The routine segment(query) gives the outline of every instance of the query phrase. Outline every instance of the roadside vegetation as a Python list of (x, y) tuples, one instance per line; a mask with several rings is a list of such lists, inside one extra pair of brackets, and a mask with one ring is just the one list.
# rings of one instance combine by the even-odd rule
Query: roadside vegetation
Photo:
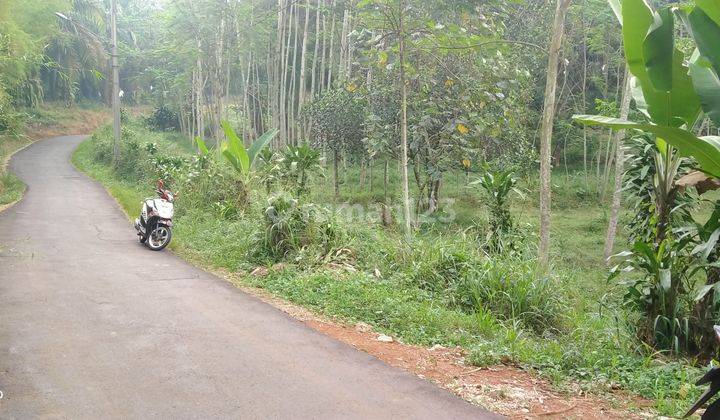
[[(716, 190), (720, 183), (720, 104), (720, 9), (709, 1), (655, 5), (641, 0), (511, 1), (470, 2), (437, 0), (119, 1), (116, 39), (112, 42), (108, 3), (100, 0), (6, 0), (0, 3), (0, 136), (17, 135), (45, 99), (71, 106), (83, 101), (110, 103), (111, 81), (108, 54), (113, 42), (120, 52), (119, 100), (124, 104), (119, 139), (105, 126), (77, 150), (74, 163), (107, 186), (130, 216), (159, 177), (179, 193), (173, 250), (199, 264), (239, 274), (242, 281), (317, 311), (352, 322), (361, 321), (410, 343), (461, 345), (476, 365), (513, 364), (549, 378), (561, 388), (612, 394), (617, 389), (651, 399), (660, 413), (678, 415), (700, 391), (692, 384), (717, 353), (711, 325), (720, 323), (720, 202)], [(3, 174), (1, 200), (15, 199), (22, 187), (13, 177)], [(0, 150), (4, 155), (24, 140), (9, 140)]]
[[(608, 394), (619, 388), (653, 400), (660, 413), (679, 415), (698, 392), (691, 384), (701, 371), (690, 359), (663, 355), (639, 340), (634, 327), (640, 314), (624, 306), (625, 285), (607, 281), (607, 273), (599, 260), (607, 218), (599, 199), (586, 199), (582, 174), (555, 174), (565, 204), (554, 213), (555, 228), (565, 236), (553, 247), (554, 265), (548, 274), (538, 268), (535, 248), (537, 207), (534, 197), (536, 183), (520, 178), (507, 204), (514, 232), (498, 252), (491, 204), (486, 201), (487, 191), (472, 182), (449, 187), (448, 196), (457, 198), (453, 222), (427, 221), (409, 242), (398, 225), (384, 226), (382, 211), (374, 210), (363, 220), (358, 207), (353, 213), (333, 202), (333, 180), (321, 166), (307, 181), (308, 194), (297, 196), (296, 178), (279, 179), (268, 192), (268, 168), (259, 163), (239, 202), (236, 171), (213, 150), (206, 154), (194, 152), (186, 137), (154, 130), (141, 118), (124, 124), (124, 147), (117, 171), (111, 165), (112, 128), (106, 126), (81, 145), (73, 157), (74, 164), (106, 186), (130, 217), (135, 217), (142, 199), (152, 195), (153, 182), (160, 177), (172, 181), (172, 187), (180, 191), (172, 251), (207, 268), (223, 269), (240, 275), (243, 284), (262, 288), (285, 299), (348, 322), (364, 322), (407, 343), (425, 345), (459, 345), (469, 351), (471, 363), (481, 366), (507, 363), (531, 369), (553, 381), (561, 389)], [(354, 204), (373, 204), (367, 185), (347, 194)], [(389, 196), (400, 196), (397, 175), (389, 178)], [(348, 180), (359, 173), (358, 167), (348, 169)], [(250, 275), (259, 267), (268, 267), (267, 273)]]
[(98, 42), (72, 35), (62, 27), (55, 12), (65, 12), (71, 17), (82, 15), (90, 19), (101, 20), (100, 8), (92, 2), (57, 0), (39, 1), (10, 0), (0, 2), (0, 208), (19, 199), (25, 187), (15, 176), (4, 169), (9, 155), (37, 139), (62, 134), (81, 134), (98, 127), (103, 121), (99, 92), (102, 88), (102, 75), (95, 70), (103, 55)]
[(25, 188), (24, 184), (12, 173), (7, 171), (7, 165), (9, 158), (13, 153), (29, 144), (32, 140), (28, 137), (16, 132), (10, 132), (5, 134), (0, 134), (0, 208), (11, 203), (15, 202), (21, 198)]

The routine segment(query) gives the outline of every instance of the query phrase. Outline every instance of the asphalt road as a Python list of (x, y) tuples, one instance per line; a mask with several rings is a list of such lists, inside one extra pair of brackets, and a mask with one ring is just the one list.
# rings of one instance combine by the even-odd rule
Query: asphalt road
[(83, 137), (69, 136), (41, 141), (14, 155), (10, 167), (29, 187), (22, 201), (0, 215), (0, 418), (6, 418), (357, 418), (491, 418), (495, 416), (469, 404), (447, 392), (311, 329), (278, 310), (166, 252), (153, 252), (138, 244), (133, 228), (104, 189), (77, 171), (70, 163), (70, 155)]

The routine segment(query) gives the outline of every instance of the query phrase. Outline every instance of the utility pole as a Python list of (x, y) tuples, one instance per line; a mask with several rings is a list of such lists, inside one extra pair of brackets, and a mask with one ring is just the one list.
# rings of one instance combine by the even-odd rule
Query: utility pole
[(117, 43), (117, 0), (111, 0), (111, 43), (112, 41), (111, 52), (112, 80), (112, 98), (113, 128), (114, 139), (113, 148), (113, 164), (115, 167), (118, 165), (120, 156), (120, 137), (121, 133), (120, 120), (120, 104), (119, 81), (119, 69)]

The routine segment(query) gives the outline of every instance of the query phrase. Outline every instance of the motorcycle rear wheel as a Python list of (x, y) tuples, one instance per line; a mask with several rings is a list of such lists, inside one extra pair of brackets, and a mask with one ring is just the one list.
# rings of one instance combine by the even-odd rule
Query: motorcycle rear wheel
[(154, 230), (147, 235), (146, 240), (146, 244), (151, 250), (156, 251), (160, 251), (164, 249), (170, 242), (172, 237), (172, 232), (170, 228), (166, 226), (157, 225)]

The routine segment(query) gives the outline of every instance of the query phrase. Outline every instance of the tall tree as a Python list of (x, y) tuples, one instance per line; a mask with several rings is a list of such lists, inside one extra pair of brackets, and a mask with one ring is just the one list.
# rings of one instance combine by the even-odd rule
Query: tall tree
[(305, 9), (305, 17), (302, 41), (301, 59), (300, 69), (299, 96), (298, 101), (299, 105), (298, 107), (301, 112), (305, 100), (306, 89), (307, 85), (306, 74), (307, 65), (306, 67), (307, 60), (306, 56), (308, 48), (308, 37), (310, 17), (310, 0), (306, 0)]
[(110, 22), (111, 38), (111, 51), (112, 73), (112, 101), (114, 142), (113, 145), (113, 165), (116, 166), (119, 164), (120, 154), (120, 137), (121, 133), (120, 120), (120, 102), (118, 48), (117, 37), (117, 0), (111, 0)]
[(551, 193), (551, 142), (556, 104), (556, 92), (559, 54), (563, 36), (565, 17), (571, 0), (557, 0), (556, 8), (553, 23), (552, 33), (549, 44), (548, 59), (543, 111), (541, 123), (540, 140), (540, 224), (539, 259), (540, 265), (547, 268), (549, 261), (550, 231)]
[(406, 12), (404, 0), (399, 0), (398, 5), (398, 22), (400, 79), (401, 97), (401, 114), (400, 119), (401, 141), (401, 157), (402, 179), (404, 226), (406, 235), (411, 235), (411, 218), (408, 173), (408, 131), (407, 108), (407, 85), (405, 69), (406, 61), (406, 45), (405, 20), (404, 16)]
[[(603, 258), (604, 263), (607, 264), (612, 253), (615, 238), (617, 231), (618, 221), (621, 204), (623, 172), (624, 170), (624, 149), (622, 143), (625, 134), (625, 130), (619, 130), (615, 132), (613, 141), (616, 153), (615, 160), (614, 188), (612, 197), (611, 212), (605, 242)], [(628, 118), (630, 101), (632, 93), (631, 75), (626, 67), (625, 75), (625, 79), (620, 108), (620, 118), (624, 120)]]

